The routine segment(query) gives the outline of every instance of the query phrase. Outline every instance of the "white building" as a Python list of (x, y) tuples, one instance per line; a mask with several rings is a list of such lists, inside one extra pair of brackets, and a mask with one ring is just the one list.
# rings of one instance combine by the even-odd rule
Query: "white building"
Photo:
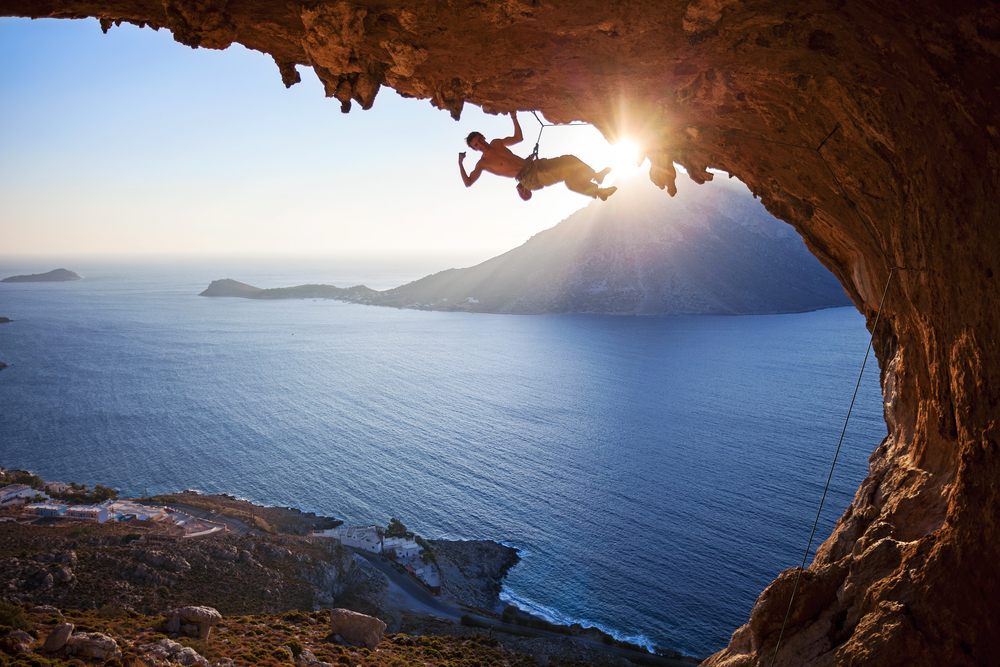
[(167, 517), (167, 513), (164, 507), (160, 506), (149, 506), (125, 500), (107, 500), (97, 505), (106, 509), (111, 519), (118, 521), (132, 518), (157, 521), (163, 520)]
[(381, 542), (376, 526), (371, 526), (352, 527), (340, 526), (322, 531), (313, 531), (309, 534), (314, 537), (324, 537), (338, 540), (345, 546), (358, 548), (373, 553), (380, 553), (382, 549)]
[(25, 498), (31, 498), (37, 496), (48, 501), (49, 497), (45, 493), (33, 489), (29, 486), (24, 484), (16, 484), (3, 487), (0, 491), (0, 506), (6, 506), (12, 504), (25, 502)]
[(64, 483), (51, 481), (52, 482), (46, 482), (41, 486), (46, 492), (56, 494), (62, 494), (70, 489), (69, 485)]
[(35, 503), (27, 506), (24, 510), (30, 513), (41, 516), (61, 516), (66, 510), (68, 506), (58, 503)]
[(63, 516), (71, 518), (96, 521), (99, 523), (104, 523), (110, 518), (108, 512), (105, 508), (98, 506), (93, 506), (80, 505), (76, 506), (68, 506)]
[(401, 558), (415, 557), (419, 555), (420, 547), (412, 538), (391, 537), (387, 537), (382, 540), (383, 546), (383, 551), (394, 553), (397, 558)]

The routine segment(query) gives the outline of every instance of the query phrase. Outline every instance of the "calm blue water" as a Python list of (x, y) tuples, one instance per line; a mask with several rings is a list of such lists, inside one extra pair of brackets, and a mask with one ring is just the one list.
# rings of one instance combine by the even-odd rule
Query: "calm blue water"
[[(134, 495), (190, 489), (233, 493), (261, 503), (293, 506), (358, 522), (385, 522), (394, 515), (428, 538), (490, 538), (520, 547), (524, 558), (506, 580), (505, 597), (559, 620), (596, 624), (620, 636), (704, 656), (724, 646), (734, 628), (744, 623), (757, 595), (780, 570), (799, 564), (868, 340), (862, 317), (853, 309), (758, 317), (500, 316), (401, 311), (314, 300), (256, 301), (197, 297), (212, 279), (230, 277), (266, 287), (318, 282), (386, 287), (415, 277), (292, 266), (246, 269), (83, 264), (66, 265), (86, 277), (75, 283), (0, 284), (0, 314), (18, 321), (0, 326), (0, 360), (12, 365), (0, 373), (0, 463), (36, 471), (46, 479), (109, 484)], [(818, 535), (825, 538), (867, 471), (867, 456), (885, 434), (874, 361), (865, 376)], [(66, 264), (19, 265), (0, 262), (0, 275), (39, 272)]]

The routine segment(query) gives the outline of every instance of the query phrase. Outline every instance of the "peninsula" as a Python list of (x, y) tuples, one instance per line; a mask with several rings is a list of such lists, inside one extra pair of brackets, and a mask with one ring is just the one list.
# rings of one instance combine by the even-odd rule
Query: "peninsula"
[[(338, 520), (289, 508), (262, 507), (226, 494), (207, 495), (190, 491), (123, 501), (113, 488), (46, 481), (27, 470), (0, 470), (0, 615), (30, 609), (34, 626), (49, 635), (70, 617), (84, 633), (111, 632), (120, 648), (144, 655), (156, 641), (172, 650), (172, 640), (184, 641), (184, 632), (161, 618), (179, 612), (213, 617), (220, 630), (214, 643), (206, 630), (199, 645), (187, 645), (220, 660), (189, 660), (158, 654), (160, 667), (192, 666), (233, 667), (261, 663), (267, 655), (308, 667), (334, 667), (335, 660), (320, 658), (322, 653), (343, 655), (345, 632), (317, 631), (343, 608), (378, 619), (383, 629), (410, 642), (424, 634), (464, 647), (471, 633), (501, 634), (509, 657), (504, 666), (544, 664), (548, 658), (627, 665), (622, 658), (644, 665), (687, 665), (698, 662), (665, 648), (656, 655), (591, 628), (555, 625), (501, 604), (498, 596), (503, 578), (519, 558), (515, 549), (487, 540), (453, 541), (421, 539), (395, 518), (386, 526), (345, 527)], [(88, 654), (18, 637), (12, 652), (39, 652), (54, 660)], [(303, 650), (286, 636), (271, 637), (274, 629), (298, 636), (317, 657), (294, 661), (282, 650)], [(392, 640), (373, 643), (370, 664), (380, 667), (391, 663)], [(241, 638), (266, 646), (266, 655), (249, 656)], [(0, 653), (13, 644), (0, 627)], [(517, 654), (545, 656), (544, 660), (524, 663)], [(361, 665), (361, 655), (339, 663)], [(430, 581), (421, 570), (434, 571)]]
[(45, 273), (13, 276), (0, 280), (0, 282), (10, 283), (19, 282), (61, 282), (81, 280), (81, 276), (72, 271), (62, 268)]
[(517, 314), (578, 313), (629, 315), (727, 315), (792, 313), (852, 305), (837, 279), (809, 252), (800, 236), (789, 226), (770, 215), (738, 181), (722, 181), (702, 186), (681, 183), (678, 197), (668, 201), (642, 182), (624, 181), (615, 199), (587, 206), (550, 229), (540, 232), (521, 246), (476, 266), (443, 271), (395, 288), (379, 291), (363, 286), (340, 288), (329, 285), (305, 285), (265, 290), (232, 280), (216, 280), (200, 295), (266, 299), (289, 298), (324, 298), (371, 305), (427, 310)]

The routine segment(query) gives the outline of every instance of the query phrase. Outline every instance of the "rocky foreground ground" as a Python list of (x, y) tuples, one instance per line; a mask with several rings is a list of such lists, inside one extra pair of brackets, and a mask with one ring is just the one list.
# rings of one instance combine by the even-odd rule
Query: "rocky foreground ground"
[[(0, 602), (0, 625), (5, 625), (5, 635), (0, 642), (0, 665), (15, 667), (83, 667), (90, 664), (111, 667), (240, 667), (250, 665), (269, 667), (400, 667), (433, 665), (523, 667), (540, 664), (535, 658), (508, 650), (497, 638), (473, 632), (456, 636), (414, 636), (403, 633), (378, 633), (378, 642), (372, 646), (340, 635), (330, 619), (338, 610), (218, 617), (208, 637), (198, 636), (197, 630), (184, 633), (185, 626), (169, 628), (171, 615), (143, 615), (108, 603), (99, 610), (64, 610), (51, 606), (23, 607)], [(542, 663), (567, 666), (581, 664), (574, 660), (542, 659)], [(214, 610), (199, 608), (209, 614)]]
[[(281, 534), (236, 536), (226, 533), (199, 540), (155, 540), (156, 528), (137, 524), (67, 522), (52, 520), (23, 522), (13, 510), (4, 510), (0, 530), (0, 666), (47, 667), (98, 665), (109, 667), (165, 667), (169, 665), (223, 667), (259, 664), (268, 667), (357, 665), (528, 665), (627, 664), (624, 660), (565, 638), (495, 634), (411, 611), (392, 591), (388, 579), (365, 559), (327, 539)], [(442, 573), (442, 597), (474, 612), (498, 619), (500, 581), (517, 559), (515, 550), (487, 541), (431, 542)], [(345, 608), (381, 619), (387, 632), (377, 647), (347, 647), (329, 627), (330, 609)], [(210, 636), (185, 637), (184, 626), (170, 624), (169, 610), (207, 607), (219, 618)]]

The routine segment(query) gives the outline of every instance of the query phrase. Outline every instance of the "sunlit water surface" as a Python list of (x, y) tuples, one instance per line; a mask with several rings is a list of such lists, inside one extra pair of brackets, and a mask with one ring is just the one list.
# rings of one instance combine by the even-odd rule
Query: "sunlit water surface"
[[(779, 572), (800, 562), (868, 340), (862, 316), (849, 307), (797, 315), (726, 317), (499, 316), (393, 310), (317, 300), (258, 301), (196, 296), (213, 278), (230, 277), (266, 287), (316, 282), (384, 288), (417, 277), (328, 271), (292, 265), (223, 275), (218, 268), (98, 265), (75, 267), (86, 279), (71, 283), (0, 284), (0, 314), (17, 320), (0, 326), (0, 360), (12, 365), (0, 374), (0, 463), (34, 470), (47, 479), (108, 484), (133, 495), (188, 489), (232, 493), (264, 504), (293, 506), (359, 523), (385, 523), (394, 515), (427, 538), (491, 538), (520, 548), (523, 560), (505, 579), (504, 598), (556, 620), (600, 626), (621, 637), (705, 657), (724, 646), (733, 630), (746, 621), (756, 596)], [(867, 456), (885, 434), (874, 362), (865, 374), (818, 534), (822, 539), (849, 503), (866, 470)], [(31, 272), (8, 262), (0, 273)]]

